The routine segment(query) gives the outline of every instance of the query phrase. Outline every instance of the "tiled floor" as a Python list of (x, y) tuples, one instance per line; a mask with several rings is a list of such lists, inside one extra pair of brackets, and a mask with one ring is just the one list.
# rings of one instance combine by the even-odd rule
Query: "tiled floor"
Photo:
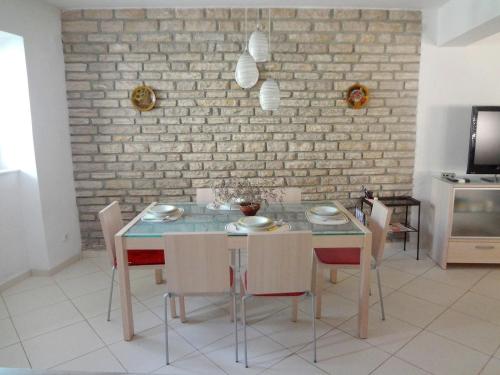
[(137, 336), (130, 342), (123, 341), (121, 335), (121, 320), (117, 288), (115, 295), (111, 322), (106, 322), (106, 306), (111, 272), (103, 252), (84, 252), (83, 259), (51, 277), (32, 277), (3, 292), (0, 299), (0, 367), (30, 367), (44, 369), (129, 373), (214, 374), (234, 373), (297, 374), (500, 374), (500, 268), (488, 266), (437, 268), (429, 258), (416, 262), (414, 252), (399, 252), (400, 243), (389, 243), (382, 272), (387, 319), (381, 322), (376, 291), (371, 298), (369, 339), (363, 340), (356, 339), (356, 299), (358, 283), (356, 270), (340, 271), (338, 285), (327, 283), (324, 298), (323, 320), (318, 321), (318, 363), (311, 362), (309, 301), (301, 301), (298, 323), (290, 323), (289, 301), (272, 299), (251, 299), (248, 315), (251, 324), (248, 330), (250, 370), (234, 362), (232, 327), (228, 318), (228, 301), (222, 298), (187, 298), (188, 323), (182, 324), (176, 319), (169, 322), (172, 366), (164, 367), (163, 311), (162, 300), (165, 285), (155, 285), (152, 271), (132, 270), (133, 306)]

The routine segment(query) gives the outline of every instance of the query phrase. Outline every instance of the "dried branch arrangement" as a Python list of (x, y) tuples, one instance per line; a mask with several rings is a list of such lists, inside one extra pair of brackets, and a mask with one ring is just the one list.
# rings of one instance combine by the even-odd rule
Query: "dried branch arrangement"
[(212, 182), (211, 187), (214, 192), (215, 202), (220, 204), (233, 203), (240, 203), (245, 202), (250, 203), (277, 202), (281, 202), (285, 191), (281, 188), (275, 188), (256, 186), (251, 184), (249, 180), (235, 179), (225, 179), (223, 180)]

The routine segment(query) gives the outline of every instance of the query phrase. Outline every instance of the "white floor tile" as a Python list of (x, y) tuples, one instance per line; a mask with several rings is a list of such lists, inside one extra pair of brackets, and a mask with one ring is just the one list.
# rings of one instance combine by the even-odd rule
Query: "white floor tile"
[(435, 266), (423, 274), (421, 277), (448, 284), (456, 287), (469, 289), (491, 269), (483, 266), (469, 266), (449, 265), (448, 268), (444, 270), (438, 266)]
[(500, 325), (500, 300), (490, 298), (470, 292), (468, 292), (453, 305), (452, 305), (451, 309), (485, 320), (489, 321), (498, 325)]
[[(381, 283), (383, 286), (387, 286), (393, 289), (397, 289), (416, 277), (416, 276), (411, 274), (394, 268), (386, 267), (384, 262), (380, 268), (381, 278)], [(371, 280), (376, 280), (375, 272), (372, 272), (371, 276)]]
[[(428, 324), (436, 317), (446, 309), (446, 307), (429, 302), (403, 293), (397, 291), (384, 298), (385, 310), (388, 315), (392, 316), (416, 326), (423, 328)], [(378, 303), (373, 308), (379, 309), (380, 307)]]
[(405, 293), (440, 305), (449, 306), (464, 294), (466, 290), (463, 288), (459, 288), (424, 278), (418, 278), (411, 281), (400, 289), (400, 291)]
[(23, 340), (37, 336), (75, 323), (83, 320), (82, 316), (76, 309), (70, 301), (63, 301), (63, 302), (51, 305), (23, 314), (15, 315), (12, 319), (21, 339)]
[[(97, 272), (69, 279), (59, 280), (57, 282), (64, 292), (69, 298), (73, 299), (80, 296), (101, 290), (109, 290), (111, 278), (103, 272)], [(115, 286), (117, 291), (118, 291), (117, 283)]]
[[(141, 373), (154, 371), (165, 365), (165, 352), (164, 327), (162, 326), (136, 335), (132, 341), (121, 341), (109, 346), (110, 349), (127, 371), (134, 373)], [(169, 336), (170, 359), (173, 364), (178, 360), (195, 351), (191, 345), (174, 331), (170, 329)]]
[(49, 285), (20, 293), (4, 296), (4, 298), (11, 315), (16, 315), (21, 314), (53, 304), (67, 300), (67, 298), (62, 291), (57, 285)]
[(393, 268), (415, 275), (420, 275), (424, 273), (435, 266), (434, 261), (425, 255), (421, 254), (421, 259), (416, 261), (416, 256), (411, 252), (407, 251), (405, 252), (401, 252), (384, 260), (383, 265)]
[[(381, 349), (390, 353), (394, 353), (419, 333), (422, 329), (387, 314), (386, 315), (386, 321), (381, 320), (380, 309), (370, 308), (368, 337), (365, 341)], [(352, 336), (356, 336), (358, 331), (358, 326), (357, 317), (355, 317), (338, 327)]]
[(36, 276), (31, 276), (21, 281), (15, 285), (9, 288), (2, 292), (3, 295), (6, 296), (27, 291), (32, 290), (46, 286), (54, 285), (55, 284), (54, 280), (50, 277)]
[(500, 374), (500, 359), (494, 358), (494, 357), (490, 359), (490, 360), (480, 373), (482, 375), (496, 375)]
[[(13, 324), (10, 318), (0, 319), (0, 348), (6, 347), (16, 343), (20, 341)], [(1, 361), (0, 364), (1, 367)]]
[(67, 279), (75, 278), (101, 271), (101, 269), (92, 261), (88, 259), (82, 259), (70, 265), (54, 275), (53, 278), (58, 281), (61, 281)]
[(447, 375), (451, 374), (458, 375), (462, 375), (477, 374), (479, 371), (489, 359), (489, 357), (479, 352), (434, 334), (427, 332), (422, 332), (400, 351), (397, 356), (436, 375)]
[(98, 349), (104, 346), (102, 342), (86, 322), (80, 322), (73, 325), (41, 335), (23, 342), (25, 350), (33, 368), (49, 368), (64, 362), (71, 360)]
[[(323, 292), (322, 307), (321, 320), (335, 327), (357, 314), (358, 310), (358, 304), (341, 296), (325, 291)], [(300, 309), (309, 315), (312, 309), (309, 300), (304, 300), (299, 305)]]
[(0, 294), (0, 319), (6, 318), (9, 317), (9, 314), (6, 306)]
[(20, 343), (0, 349), (0, 366), (8, 368), (29, 368), (30, 364)]
[(498, 286), (499, 286), (500, 280), (495, 274), (488, 274), (484, 277), (471, 288), (472, 292), (496, 299), (500, 299), (500, 294)]
[(204, 356), (200, 354), (194, 354), (186, 357), (175, 362), (168, 366), (164, 366), (152, 373), (155, 374), (167, 374), (186, 375), (190, 374), (211, 375), (221, 375), (225, 374), (225, 372)]
[(474, 317), (450, 310), (443, 314), (430, 325), (427, 329), (428, 330), (482, 352), (490, 355), (494, 354), (497, 349), (500, 345), (500, 326), (478, 319)]
[(299, 375), (308, 374), (326, 374), (326, 372), (322, 370), (298, 356), (296, 355), (291, 355), (270, 368), (262, 373), (267, 375), (276, 374)]
[[(107, 320), (107, 313), (102, 314), (89, 319), (88, 321), (104, 342), (108, 345), (123, 340), (123, 330), (121, 309), (117, 309), (112, 311), (111, 317), (109, 323)], [(136, 334), (140, 334), (140, 332), (153, 328), (162, 324), (162, 320), (157, 317), (157, 316), (140, 304), (133, 304), (134, 330)]]
[[(355, 277), (350, 278), (336, 284), (332, 284), (327, 290), (331, 292), (342, 296), (346, 298), (356, 302), (359, 297), (359, 278)], [(370, 302), (370, 306), (379, 301), (379, 295), (376, 277), (375, 275), (372, 275), (371, 280), (371, 290), (372, 292), (369, 298)], [(384, 297), (388, 295), (395, 290), (385, 285), (382, 285), (382, 292)], [(381, 275), (381, 279), (383, 280), (385, 276)]]
[[(105, 289), (94, 292), (78, 297), (72, 299), (72, 301), (77, 308), (82, 314), (85, 318), (91, 318), (104, 313), (107, 313), (109, 297), (109, 286), (108, 289)], [(119, 287), (115, 284), (112, 301), (112, 310), (119, 309), (120, 305)], [(133, 296), (131, 301), (136, 302), (136, 300)]]
[(166, 290), (165, 284), (156, 284), (152, 274), (137, 279), (131, 280), (131, 292), (138, 300), (143, 301), (151, 298), (157, 296), (165, 294)]
[(89, 353), (70, 361), (66, 362), (55, 367), (52, 369), (59, 371), (75, 371), (98, 372), (104, 372), (108, 373), (115, 372), (125, 372), (125, 370), (113, 355), (108, 348), (103, 348), (96, 351)]
[(425, 375), (429, 373), (410, 364), (396, 357), (392, 357), (389, 359), (373, 372), (372, 375)]

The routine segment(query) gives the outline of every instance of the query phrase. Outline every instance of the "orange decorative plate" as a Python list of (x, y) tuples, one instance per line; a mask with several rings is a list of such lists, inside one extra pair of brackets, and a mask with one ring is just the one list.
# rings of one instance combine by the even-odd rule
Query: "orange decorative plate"
[(143, 85), (136, 87), (133, 91), (131, 95), (131, 101), (134, 107), (141, 112), (145, 111), (149, 111), (153, 109), (155, 105), (156, 101), (156, 96), (152, 88), (143, 84)]
[(357, 83), (350, 86), (347, 91), (347, 96), (346, 100), (349, 107), (356, 109), (362, 108), (368, 103), (369, 99), (369, 91), (367, 87), (361, 84)]

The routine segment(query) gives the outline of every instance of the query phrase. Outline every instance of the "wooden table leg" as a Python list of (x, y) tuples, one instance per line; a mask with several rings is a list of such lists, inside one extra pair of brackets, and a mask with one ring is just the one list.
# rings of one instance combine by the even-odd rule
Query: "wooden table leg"
[(163, 282), (163, 278), (162, 269), (156, 269), (155, 272), (155, 283), (158, 284), (162, 284)]
[(358, 334), (360, 338), (367, 338), (368, 334), (368, 325), (369, 303), (370, 277), (371, 251), (372, 236), (371, 232), (366, 232), (365, 235), (364, 244), (360, 255), (360, 281), (359, 290), (358, 323)]
[(119, 281), (121, 309), (122, 313), (123, 334), (124, 340), (129, 341), (131, 340), (134, 334), (133, 316), (132, 309), (131, 295), (129, 273), (127, 250), (123, 245), (123, 238), (118, 235), (115, 238), (115, 242), (117, 262), (118, 277)]

